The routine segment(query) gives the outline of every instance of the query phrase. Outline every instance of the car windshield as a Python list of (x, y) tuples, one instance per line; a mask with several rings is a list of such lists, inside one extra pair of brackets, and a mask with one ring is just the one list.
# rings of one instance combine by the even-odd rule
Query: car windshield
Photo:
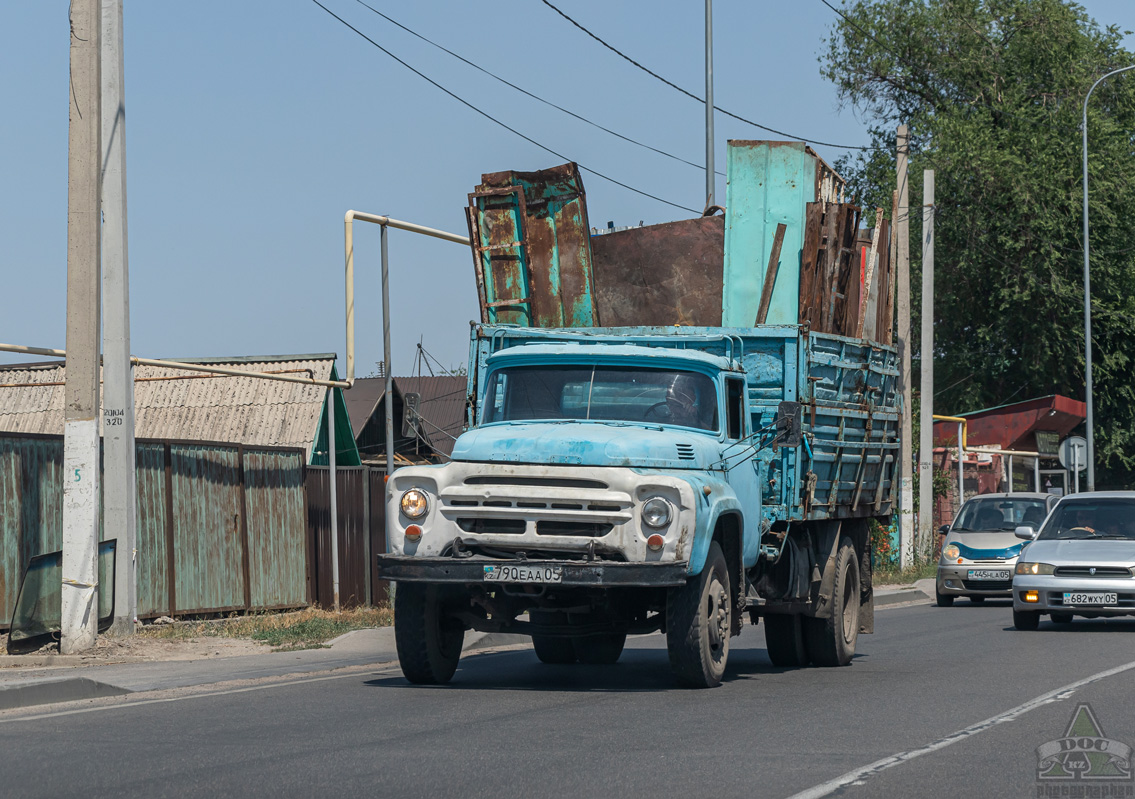
[(1047, 514), (1046, 500), (1041, 498), (987, 497), (971, 499), (965, 503), (952, 528), (953, 532), (1012, 530), (1021, 525), (1027, 525), (1038, 528)]
[(718, 428), (717, 397), (714, 382), (710, 377), (699, 373), (675, 370), (600, 366), (556, 366), (540, 365), (499, 368), (493, 372), (488, 381), (483, 422), (538, 420), (587, 420), (670, 424), (712, 431)]
[(1072, 500), (1059, 504), (1039, 534), (1037, 539), (1120, 539), (1135, 540), (1135, 500), (1119, 499)]

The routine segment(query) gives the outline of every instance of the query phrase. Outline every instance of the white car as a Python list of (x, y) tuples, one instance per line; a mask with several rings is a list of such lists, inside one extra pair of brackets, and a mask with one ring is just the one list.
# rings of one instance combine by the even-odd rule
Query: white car
[(967, 500), (951, 525), (942, 527), (943, 544), (936, 577), (936, 600), (939, 607), (951, 607), (956, 597), (964, 597), (977, 604), (988, 597), (1007, 598), (1011, 595), (1013, 572), (1018, 556), (1025, 544), (1014, 535), (1018, 527), (1028, 526), (1035, 530), (1040, 528), (1050, 509), (1056, 504), (1057, 498), (1048, 494), (1019, 492), (980, 495)]
[(1014, 625), (1020, 630), (1037, 630), (1041, 615), (1048, 615), (1054, 623), (1067, 624), (1076, 616), (1091, 618), (1135, 615), (1135, 491), (1077, 493), (1060, 500), (1038, 533), (1024, 527), (1018, 529), (1017, 536), (1029, 541), (1016, 565), (1012, 584)]

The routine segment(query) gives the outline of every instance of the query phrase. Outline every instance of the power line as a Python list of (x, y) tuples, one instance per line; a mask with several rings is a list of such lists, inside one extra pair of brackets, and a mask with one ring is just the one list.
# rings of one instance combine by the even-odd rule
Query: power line
[(311, 1), (335, 19), (400, 64), (424, 80), (486, 119), (503, 128), (539, 148), (566, 161), (574, 161), (579, 168), (607, 181), (640, 195), (694, 214), (700, 214), (701, 211), (662, 198), (631, 186), (585, 165), (537, 141), (494, 117), (443, 86), (398, 57), (332, 11), (319, 0)]
[[(602, 39), (547, 0), (542, 0), (543, 3), (584, 33), (631, 64), (672, 88), (704, 105), (706, 101), (649, 69)], [(839, 149), (858, 150), (873, 150), (877, 147), (871, 146), (845, 145), (819, 141), (814, 139), (795, 135), (766, 126), (727, 110), (714, 104), (714, 110), (757, 128), (784, 137)]]
[[(693, 167), (699, 170), (704, 170), (704, 166), (619, 133), (581, 115), (550, 101), (511, 82), (402, 24), (362, 0), (355, 1), (397, 27), (511, 88), (533, 99), (622, 140)], [(725, 176), (724, 172), (717, 171), (716, 174)]]

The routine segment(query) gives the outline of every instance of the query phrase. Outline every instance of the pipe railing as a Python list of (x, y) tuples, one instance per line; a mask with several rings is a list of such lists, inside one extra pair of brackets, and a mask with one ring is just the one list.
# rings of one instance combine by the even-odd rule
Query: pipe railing
[[(347, 283), (353, 286), (354, 264), (353, 222), (356, 220), (380, 225), (381, 277), (384, 374), (385, 378), (384, 395), (387, 399), (385, 404), (386, 478), (392, 474), (394, 466), (393, 437), (393, 373), (390, 367), (391, 360), (389, 314), (389, 271), (387, 237), (387, 228), (393, 228), (468, 246), (472, 240), (468, 237), (380, 215), (348, 210), (344, 216), (345, 234), (345, 271)], [(353, 340), (354, 336), (354, 312), (352, 295), (347, 304), (347, 336), (351, 345), (347, 365), (348, 380), (354, 380)]]

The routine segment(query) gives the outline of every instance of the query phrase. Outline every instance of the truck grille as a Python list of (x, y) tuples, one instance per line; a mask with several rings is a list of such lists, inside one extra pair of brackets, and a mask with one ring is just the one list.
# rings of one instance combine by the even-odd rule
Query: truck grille
[(481, 518), (457, 518), (456, 523), (465, 533), (480, 534), (491, 534), (520, 535), (526, 532), (527, 522), (523, 519)]
[(538, 535), (578, 536), (589, 537), (601, 537), (607, 535), (613, 528), (613, 524), (579, 521), (539, 521), (536, 525), (536, 531)]

